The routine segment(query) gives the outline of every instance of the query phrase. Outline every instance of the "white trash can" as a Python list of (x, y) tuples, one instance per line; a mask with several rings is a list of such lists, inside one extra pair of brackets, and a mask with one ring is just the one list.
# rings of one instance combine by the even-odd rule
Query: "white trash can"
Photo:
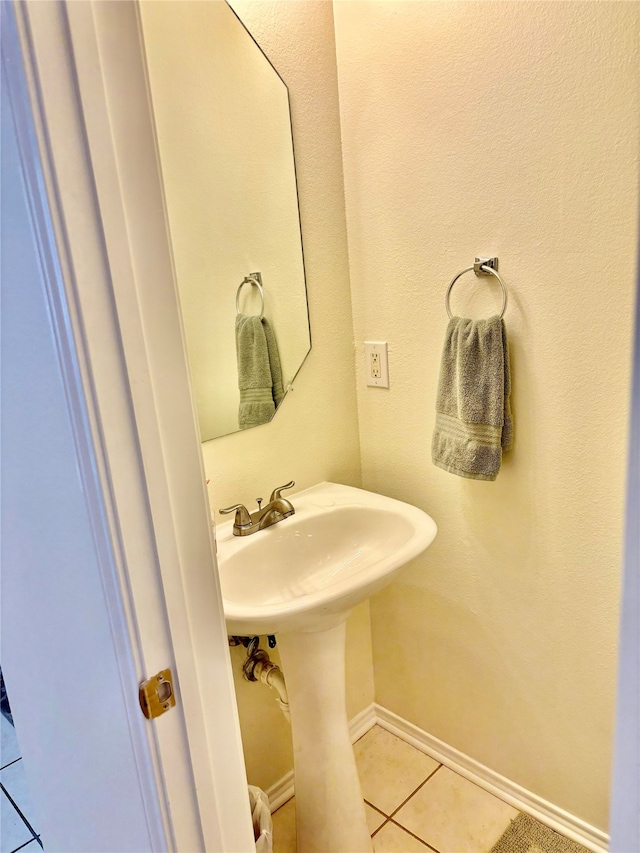
[(248, 786), (254, 833), (254, 837), (256, 848), (256, 853), (272, 853), (273, 849), (273, 824), (268, 797), (259, 787)]

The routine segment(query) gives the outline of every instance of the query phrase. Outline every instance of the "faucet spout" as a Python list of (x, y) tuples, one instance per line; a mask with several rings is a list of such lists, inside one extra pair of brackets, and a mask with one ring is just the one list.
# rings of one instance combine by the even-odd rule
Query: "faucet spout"
[(270, 501), (261, 513), (258, 523), (258, 529), (262, 530), (294, 514), (295, 512), (294, 508), (288, 500), (280, 497), (274, 500)]
[(263, 508), (261, 507), (262, 499), (258, 499), (258, 509), (250, 514), (245, 506), (240, 504), (218, 510), (222, 515), (236, 511), (235, 520), (233, 527), (233, 536), (246, 536), (267, 528), (294, 514), (295, 510), (292, 504), (280, 495), (282, 491), (294, 486), (296, 482), (292, 481), (275, 489), (272, 493), (268, 504)]

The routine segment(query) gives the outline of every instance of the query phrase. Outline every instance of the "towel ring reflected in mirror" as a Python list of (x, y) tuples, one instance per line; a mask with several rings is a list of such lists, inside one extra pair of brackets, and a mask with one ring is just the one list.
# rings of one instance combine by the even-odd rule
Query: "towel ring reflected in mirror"
[(236, 311), (237, 315), (241, 314), (239, 302), (241, 291), (244, 285), (249, 284), (257, 287), (261, 298), (261, 307), (259, 315), (259, 319), (263, 319), (264, 313), (264, 291), (261, 282), (261, 273), (253, 273), (245, 277), (239, 286), (236, 295)]
[(445, 302), (446, 310), (449, 318), (453, 320), (453, 315), (450, 308), (450, 296), (452, 288), (461, 276), (468, 272), (473, 271), (478, 275), (491, 275), (496, 277), (501, 285), (503, 296), (503, 303), (499, 318), (502, 319), (505, 313), (507, 305), (508, 297), (507, 289), (503, 280), (497, 271), (498, 262), (498, 258), (476, 258), (475, 263), (471, 266), (466, 268), (457, 274), (450, 283), (446, 293)]

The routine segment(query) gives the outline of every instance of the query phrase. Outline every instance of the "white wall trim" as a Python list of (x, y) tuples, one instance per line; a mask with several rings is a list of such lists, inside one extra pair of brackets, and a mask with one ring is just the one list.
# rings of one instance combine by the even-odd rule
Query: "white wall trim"
[[(147, 485), (166, 614), (177, 671), (188, 749), (205, 850), (248, 850), (254, 848), (242, 748), (221, 595), (216, 566), (201, 449), (189, 379), (147, 81), (137, 2), (65, 4), (71, 49), (105, 247), (112, 275), (112, 290)], [(131, 572), (138, 618), (151, 617), (145, 604), (145, 583)], [(179, 803), (181, 785), (170, 800)], [(183, 812), (176, 806), (174, 824)]]
[(430, 756), (445, 766), (517, 809), (530, 815), (545, 825), (597, 853), (607, 853), (609, 839), (607, 834), (509, 780), (470, 757), (433, 736), (380, 705), (375, 704), (376, 721), (378, 725)]
[(378, 722), (377, 713), (377, 706), (373, 703), (360, 712), (350, 720), (349, 727), (352, 743), (354, 743), (358, 740)]
[[(504, 777), (463, 753), (414, 725), (381, 705), (373, 703), (351, 719), (349, 726), (353, 743), (376, 724), (433, 758), (437, 761), (520, 811), (530, 815), (546, 826), (577, 842), (595, 853), (605, 853), (609, 848), (609, 838), (607, 834)], [(292, 770), (267, 790), (272, 812), (294, 796), (294, 784)]]
[[(640, 582), (640, 317), (640, 264), (637, 271), (636, 307), (629, 444), (627, 467), (627, 483), (622, 604), (618, 665), (616, 722), (612, 790), (611, 827), (611, 852), (617, 853), (640, 848)], [(640, 259), (640, 241), (638, 255)]]
[(293, 770), (292, 769), (266, 790), (266, 794), (269, 800), (270, 808), (271, 812), (274, 812), (294, 796), (294, 775)]

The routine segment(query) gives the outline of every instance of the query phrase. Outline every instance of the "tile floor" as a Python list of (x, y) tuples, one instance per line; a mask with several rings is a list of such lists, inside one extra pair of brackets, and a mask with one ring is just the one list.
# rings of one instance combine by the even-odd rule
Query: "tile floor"
[(18, 850), (22, 853), (40, 853), (43, 845), (35, 828), (34, 812), (28, 794), (23, 764), (14, 727), (8, 721), (4, 716), (0, 715), (0, 853), (14, 853)]
[[(518, 811), (380, 727), (376, 725), (358, 741), (354, 747), (374, 850), (378, 853), (487, 853), (517, 815)], [(295, 797), (274, 813), (274, 853), (295, 853)]]
[[(375, 725), (354, 746), (375, 853), (487, 853), (517, 815), (517, 810), (437, 762), (380, 727)], [(0, 716), (1, 734), (0, 757), (0, 853), (38, 853), (44, 847), (36, 830), (15, 730), (4, 717)], [(274, 813), (274, 853), (296, 853), (294, 797)]]

